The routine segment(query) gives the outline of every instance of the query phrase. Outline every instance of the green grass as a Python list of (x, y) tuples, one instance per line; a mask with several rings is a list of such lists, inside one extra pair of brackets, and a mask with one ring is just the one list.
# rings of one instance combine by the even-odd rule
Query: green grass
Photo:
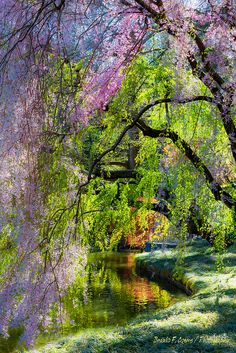
[[(124, 353), (128, 352), (139, 353), (205, 353), (209, 352), (220, 353), (236, 353), (236, 245), (232, 246), (223, 257), (225, 267), (219, 272), (216, 268), (216, 256), (212, 248), (199, 241), (187, 246), (185, 259), (182, 267), (183, 271), (178, 271), (179, 281), (193, 290), (194, 294), (183, 301), (178, 302), (164, 310), (141, 316), (124, 327), (88, 330), (76, 335), (66, 337), (31, 351), (31, 353), (97, 353), (101, 352)], [(147, 268), (151, 267), (153, 271), (165, 271), (173, 274), (173, 269), (176, 258), (176, 250), (163, 252), (159, 251), (152, 254), (141, 254), (136, 256), (138, 264)]]

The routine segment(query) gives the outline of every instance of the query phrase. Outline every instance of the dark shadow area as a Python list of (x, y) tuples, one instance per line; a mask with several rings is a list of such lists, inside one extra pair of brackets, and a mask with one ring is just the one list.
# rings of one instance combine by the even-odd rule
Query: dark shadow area
[(9, 332), (9, 337), (7, 338), (2, 337), (4, 336), (0, 336), (0, 353), (11, 353), (17, 349), (19, 344), (19, 338), (22, 333), (23, 333), (23, 329), (17, 328), (18, 329), (10, 329)]

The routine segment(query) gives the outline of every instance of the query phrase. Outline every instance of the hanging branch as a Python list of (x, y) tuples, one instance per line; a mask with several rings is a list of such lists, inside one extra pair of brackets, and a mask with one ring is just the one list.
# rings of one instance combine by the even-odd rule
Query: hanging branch
[[(235, 87), (231, 84), (226, 84), (225, 80), (216, 70), (213, 63), (208, 59), (207, 54), (209, 48), (205, 44), (198, 33), (197, 29), (193, 27), (191, 22), (189, 24), (187, 32), (190, 38), (196, 45), (198, 52), (195, 53), (191, 50), (188, 51), (186, 58), (191, 68), (193, 75), (197, 76), (209, 89), (215, 98), (215, 101), (219, 110), (222, 122), (229, 140), (234, 161), (236, 162), (236, 127), (230, 112), (235, 93)], [(177, 27), (178, 23), (181, 27), (180, 19), (170, 19), (167, 14), (162, 0), (153, 1), (139, 0), (134, 0), (146, 13), (161, 29), (165, 29), (169, 35), (176, 37), (179, 35)]]

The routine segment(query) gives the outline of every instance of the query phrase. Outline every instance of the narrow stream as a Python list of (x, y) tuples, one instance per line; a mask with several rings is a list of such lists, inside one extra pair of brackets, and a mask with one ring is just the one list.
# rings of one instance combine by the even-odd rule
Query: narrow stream
[[(141, 313), (153, 311), (167, 307), (185, 295), (182, 292), (174, 287), (161, 282), (157, 283), (146, 278), (140, 276), (135, 273), (134, 253), (130, 252), (118, 253), (96, 253), (90, 254), (86, 270), (86, 276), (79, 278), (64, 299), (64, 317), (63, 326), (57, 325), (53, 321), (52, 328), (47, 332), (43, 331), (37, 340), (39, 345), (47, 343), (59, 337), (63, 336), (90, 328), (124, 325)], [(11, 336), (6, 343), (0, 339), (0, 353), (10, 353), (15, 352), (14, 348), (17, 343), (17, 336)]]
[(63, 327), (68, 331), (76, 331), (83, 328), (112, 326), (123, 325), (141, 313), (167, 307), (172, 303), (176, 301), (178, 297), (184, 295), (177, 289), (163, 284), (151, 281), (136, 274), (134, 260), (135, 253), (116, 253), (99, 253), (91, 254), (88, 262), (86, 278), (80, 279), (80, 283), (76, 283), (74, 288), (67, 297), (65, 301), (65, 306), (67, 313), (67, 324)]

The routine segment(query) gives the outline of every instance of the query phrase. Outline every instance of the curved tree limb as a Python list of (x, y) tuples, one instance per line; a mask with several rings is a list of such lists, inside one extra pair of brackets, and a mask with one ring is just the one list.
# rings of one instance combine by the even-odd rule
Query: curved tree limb
[(196, 154), (188, 143), (184, 140), (175, 132), (168, 128), (159, 130), (154, 129), (149, 126), (143, 121), (136, 122), (136, 126), (143, 132), (144, 136), (148, 136), (154, 138), (163, 137), (171, 139), (178, 149), (184, 153), (185, 155), (191, 162), (194, 166), (205, 179), (209, 188), (214, 196), (215, 200), (219, 200), (223, 202), (228, 208), (232, 209), (236, 209), (236, 202), (230, 194), (224, 190), (221, 186), (215, 179), (209, 170), (200, 157)]
[[(208, 48), (203, 41), (197, 30), (190, 26), (187, 34), (196, 45), (199, 52), (195, 54), (190, 50), (187, 55), (187, 60), (191, 68), (193, 75), (197, 76), (209, 89), (214, 96), (218, 104), (217, 104), (224, 127), (229, 140), (234, 161), (236, 162), (236, 127), (234, 122), (230, 113), (231, 107), (233, 103), (233, 98), (235, 89), (230, 85), (226, 86), (224, 78), (217, 71), (207, 57), (207, 50)], [(171, 24), (171, 20), (169, 20), (165, 10), (163, 0), (152, 1), (142, 0), (135, 0), (136, 3), (145, 11), (147, 16), (153, 19), (154, 22), (161, 28), (165, 28), (169, 34), (175, 37), (178, 36), (177, 31), (173, 30), (173, 26)]]
[(92, 174), (93, 174), (96, 167), (103, 158), (104, 157), (109, 153), (115, 151), (115, 150), (121, 142), (123, 138), (129, 130), (136, 126), (141, 117), (150, 109), (157, 105), (164, 103), (175, 103), (184, 104), (197, 101), (206, 101), (211, 103), (215, 103), (212, 97), (198, 95), (200, 96), (191, 97), (187, 97), (182, 99), (172, 98), (168, 98), (158, 99), (150, 103), (141, 109), (139, 113), (135, 116), (131, 123), (125, 127), (116, 140), (111, 146), (99, 155), (96, 158), (93, 162), (89, 170), (87, 180), (85, 183), (80, 185), (80, 188), (87, 185), (92, 178)]
[(216, 200), (221, 200), (227, 207), (231, 208), (235, 208), (236, 205), (234, 200), (232, 198), (227, 192), (223, 190), (221, 186), (216, 182), (208, 169), (201, 160), (184, 140), (180, 139), (176, 132), (172, 132), (168, 129), (158, 130), (153, 129), (145, 124), (143, 121), (140, 121), (141, 117), (150, 109), (157, 105), (164, 103), (175, 103), (184, 104), (197, 101), (206, 101), (214, 104), (213, 98), (206, 96), (197, 96), (193, 97), (189, 97), (181, 99), (169, 98), (158, 99), (143, 107), (130, 124), (125, 127), (116, 140), (110, 147), (100, 154), (97, 157), (93, 162), (89, 170), (87, 179), (83, 184), (79, 184), (77, 194), (76, 196), (77, 200), (77, 204), (75, 218), (76, 225), (78, 221), (79, 211), (80, 195), (83, 188), (88, 185), (94, 173), (95, 169), (102, 159), (108, 154), (116, 149), (121, 142), (123, 138), (129, 130), (136, 126), (142, 131), (144, 135), (152, 137), (167, 137), (171, 139), (175, 143), (177, 147), (183, 150), (185, 154), (190, 160), (192, 163), (205, 178), (208, 184), (210, 189)]

